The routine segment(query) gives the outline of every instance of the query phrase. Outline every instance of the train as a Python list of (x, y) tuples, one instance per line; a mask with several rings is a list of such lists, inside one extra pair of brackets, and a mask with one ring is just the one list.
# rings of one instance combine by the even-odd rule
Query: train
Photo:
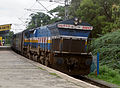
[(44, 65), (70, 75), (88, 75), (90, 72), (92, 61), (92, 56), (91, 52), (88, 52), (87, 49), (89, 37), (90, 34), (93, 29), (93, 25), (92, 27), (89, 23), (83, 22), (81, 20), (74, 18), (76, 19), (70, 19), (58, 22), (44, 26), (39, 27), (27, 30), (25, 30), (19, 33), (14, 34), (12, 39), (12, 43), (11, 46), (13, 50), (21, 54), (30, 59), (38, 62)]

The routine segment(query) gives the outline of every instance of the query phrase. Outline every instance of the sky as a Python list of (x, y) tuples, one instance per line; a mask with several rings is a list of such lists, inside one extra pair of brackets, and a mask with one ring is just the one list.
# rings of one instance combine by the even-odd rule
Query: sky
[[(30, 21), (30, 16), (28, 16), (32, 13), (35, 13), (41, 10), (46, 10), (37, 2), (35, 1), (37, 0), (0, 0), (0, 25), (8, 24), (12, 24), (12, 26), (11, 31), (15, 31), (13, 32), (15, 33), (25, 30), (26, 28), (27, 23)], [(49, 2), (49, 0), (39, 0), (41, 4), (42, 3), (48, 10), (50, 10), (58, 6), (58, 5), (62, 5), (61, 4), (53, 2)], [(29, 11), (29, 9), (31, 10), (33, 11)], [(47, 11), (43, 11), (41, 12), (45, 12)], [(32, 10), (35, 9), (34, 11)]]

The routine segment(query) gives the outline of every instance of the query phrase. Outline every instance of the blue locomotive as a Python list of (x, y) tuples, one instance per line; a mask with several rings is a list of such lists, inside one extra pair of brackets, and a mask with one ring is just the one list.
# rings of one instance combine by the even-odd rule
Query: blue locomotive
[(87, 47), (88, 37), (90, 33), (93, 28), (90, 24), (82, 22), (77, 19), (71, 19), (63, 21), (62, 21), (52, 24), (45, 26), (40, 27), (28, 30), (26, 30), (20, 33), (14, 34), (13, 38), (12, 47), (15, 50), (28, 58), (39, 62), (44, 65), (48, 66), (55, 69), (70, 75), (86, 75), (90, 73), (90, 69), (92, 62), (92, 56), (90, 52), (87, 52)]

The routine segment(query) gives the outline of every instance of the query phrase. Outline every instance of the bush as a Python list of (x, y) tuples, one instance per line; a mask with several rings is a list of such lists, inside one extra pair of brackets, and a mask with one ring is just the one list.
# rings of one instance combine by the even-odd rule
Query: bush
[(97, 54), (98, 51), (100, 54), (100, 64), (102, 65), (106, 65), (111, 68), (114, 69), (119, 69), (120, 71), (120, 30), (117, 30), (117, 31), (110, 33), (107, 34), (99, 38), (93, 40), (90, 45), (90, 49), (91, 49), (93, 54)]
[(120, 77), (119, 73), (120, 75), (120, 70), (112, 70), (114, 69), (107, 67), (109, 66), (104, 65), (102, 66), (100, 66), (99, 73), (98, 77), (97, 75), (96, 77), (95, 73), (92, 73), (88, 75), (90, 77), (103, 80), (114, 84), (120, 85)]

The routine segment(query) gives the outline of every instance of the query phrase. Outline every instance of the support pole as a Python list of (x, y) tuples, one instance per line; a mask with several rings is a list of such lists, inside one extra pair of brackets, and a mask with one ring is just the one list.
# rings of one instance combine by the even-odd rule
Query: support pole
[(97, 75), (99, 75), (99, 51), (97, 54)]
[(69, 4), (68, 0), (65, 0), (65, 20), (67, 20), (69, 15), (68, 12), (68, 8)]

